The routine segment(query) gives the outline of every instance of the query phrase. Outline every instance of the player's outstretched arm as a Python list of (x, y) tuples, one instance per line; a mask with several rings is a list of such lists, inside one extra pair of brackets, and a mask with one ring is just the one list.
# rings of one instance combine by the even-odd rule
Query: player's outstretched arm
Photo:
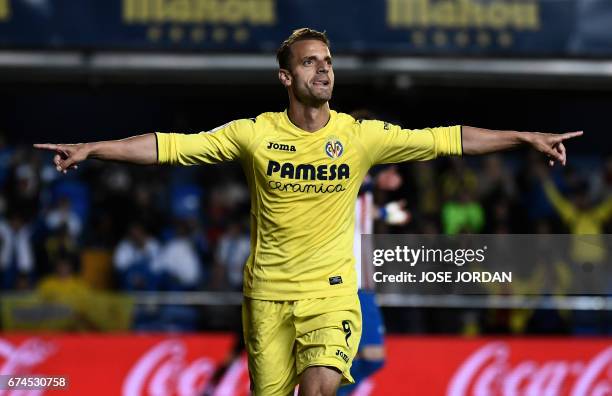
[(151, 133), (118, 140), (71, 144), (34, 144), (35, 148), (52, 151), (56, 153), (54, 157), (54, 163), (58, 171), (65, 173), (70, 169), (75, 169), (78, 163), (90, 158), (113, 161), (127, 162), (131, 163), (148, 165), (157, 163), (157, 146), (155, 134)]
[(484, 154), (489, 153), (506, 150), (525, 144), (529, 145), (549, 158), (549, 163), (552, 167), (556, 161), (565, 166), (567, 159), (566, 150), (563, 143), (565, 140), (583, 135), (582, 131), (559, 134), (532, 132), (500, 131), (484, 129), (466, 126), (462, 126), (462, 137), (463, 153), (470, 155)]

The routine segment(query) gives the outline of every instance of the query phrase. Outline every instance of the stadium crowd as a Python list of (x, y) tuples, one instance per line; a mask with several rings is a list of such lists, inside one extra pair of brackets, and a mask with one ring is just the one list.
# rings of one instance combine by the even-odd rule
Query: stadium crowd
[[(75, 328), (97, 329), (95, 318), (88, 318), (87, 295), (93, 291), (240, 291), (242, 282), (241, 268), (249, 253), (249, 195), (239, 167), (233, 164), (187, 168), (126, 166), (89, 161), (78, 170), (67, 175), (57, 173), (46, 156), (27, 147), (1, 144), (0, 149), (0, 279), (4, 291), (35, 291), (46, 299), (65, 302), (82, 313), (83, 322)], [(404, 200), (411, 214), (411, 221), (401, 226), (376, 225), (376, 231), (386, 233), (455, 234), (459, 233), (522, 234), (551, 233), (604, 234), (612, 231), (612, 158), (578, 157), (566, 168), (549, 170), (537, 155), (520, 153), (503, 156), (492, 155), (482, 159), (455, 159), (396, 165), (405, 182), (398, 191), (375, 191), (375, 201)], [(385, 322), (390, 331), (477, 333), (612, 333), (609, 319), (596, 312), (587, 313), (587, 318), (577, 319), (577, 313), (549, 310), (544, 311), (499, 309), (461, 310), (446, 309), (388, 308), (385, 312)], [(194, 330), (232, 327), (239, 321), (237, 312), (213, 307), (194, 307), (174, 305), (146, 306), (134, 306), (131, 328), (145, 330)]]

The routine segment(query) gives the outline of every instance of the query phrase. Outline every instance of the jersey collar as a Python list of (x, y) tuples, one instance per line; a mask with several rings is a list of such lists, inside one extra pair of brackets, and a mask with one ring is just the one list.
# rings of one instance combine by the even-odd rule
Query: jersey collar
[(301, 135), (312, 136), (319, 136), (325, 134), (329, 131), (333, 129), (333, 125), (335, 122), (337, 114), (334, 110), (330, 110), (330, 117), (328, 121), (323, 128), (313, 132), (306, 131), (300, 128), (293, 123), (288, 116), (287, 110), (285, 110), (282, 115), (284, 123), (288, 126), (289, 129), (294, 132)]

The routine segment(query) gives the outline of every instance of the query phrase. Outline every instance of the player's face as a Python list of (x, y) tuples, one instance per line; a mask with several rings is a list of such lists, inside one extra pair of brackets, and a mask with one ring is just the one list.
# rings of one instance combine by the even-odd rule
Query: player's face
[(334, 82), (334, 75), (332, 67), (332, 61), (329, 49), (324, 43), (318, 40), (303, 40), (292, 44), (291, 49), (292, 53), (290, 74), (291, 80), (289, 87), (293, 92), (298, 101), (311, 106), (318, 106), (322, 105), (331, 99)]

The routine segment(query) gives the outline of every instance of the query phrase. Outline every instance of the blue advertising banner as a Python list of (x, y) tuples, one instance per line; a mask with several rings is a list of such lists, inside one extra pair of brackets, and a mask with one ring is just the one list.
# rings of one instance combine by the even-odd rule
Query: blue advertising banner
[(423, 54), (549, 56), (603, 56), (612, 54), (612, 1), (604, 0), (300, 0), (0, 0), (0, 48), (110, 49), (263, 52), (273, 51), (293, 29), (306, 26), (328, 31), (335, 52), (374, 54)]

